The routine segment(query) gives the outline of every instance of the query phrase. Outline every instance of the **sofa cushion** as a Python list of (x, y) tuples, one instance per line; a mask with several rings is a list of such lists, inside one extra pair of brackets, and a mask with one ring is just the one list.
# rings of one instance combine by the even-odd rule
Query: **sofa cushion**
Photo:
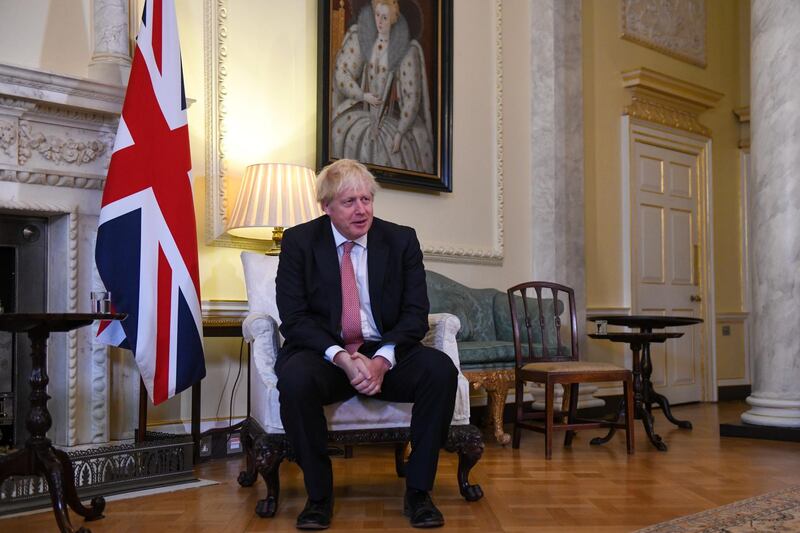
[(495, 326), (492, 305), (493, 298), (501, 292), (494, 289), (472, 289), (435, 272), (426, 271), (426, 279), (431, 313), (437, 313), (444, 312), (456, 315), (461, 322), (461, 328), (456, 337), (458, 341), (487, 341), (495, 339)]
[(515, 359), (513, 342), (496, 341), (478, 341), (458, 342), (459, 357), (462, 368), (466, 368), (470, 365), (474, 365), (479, 364), (484, 365), (498, 363), (513, 363)]

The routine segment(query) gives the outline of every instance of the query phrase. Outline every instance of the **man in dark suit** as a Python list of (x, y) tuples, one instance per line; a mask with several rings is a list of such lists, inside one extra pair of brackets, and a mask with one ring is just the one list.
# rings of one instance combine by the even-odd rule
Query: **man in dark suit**
[(296, 523), (299, 529), (322, 529), (329, 526), (333, 508), (333, 485), (331, 463), (327, 453), (327, 425), (322, 406), (361, 394), (388, 401), (413, 402), (411, 429), (411, 452), (407, 466), (404, 511), (414, 527), (440, 527), (445, 520), (428, 495), (433, 486), (440, 448), (444, 444), (453, 412), (457, 385), (457, 371), (448, 355), (420, 343), (428, 328), (427, 316), (429, 311), (422, 252), (414, 230), (373, 217), (373, 200), (377, 184), (364, 165), (347, 159), (332, 163), (321, 172), (317, 181), (317, 199), (326, 215), (285, 231), (276, 280), (277, 304), (282, 322), (280, 330), (285, 339), (276, 362), (283, 425), (304, 475), (308, 500)]

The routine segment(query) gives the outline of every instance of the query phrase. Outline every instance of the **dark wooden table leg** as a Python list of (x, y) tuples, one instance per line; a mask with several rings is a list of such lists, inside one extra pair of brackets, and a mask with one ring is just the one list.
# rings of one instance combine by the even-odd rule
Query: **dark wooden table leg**
[[(591, 445), (601, 445), (606, 443), (610, 441), (616, 433), (617, 429), (616, 427), (610, 427), (608, 433), (603, 437), (597, 437), (593, 438), (590, 442)], [(626, 411), (626, 403), (624, 395), (620, 401), (613, 422), (617, 423), (622, 420)]]
[(40, 329), (33, 329), (28, 332), (32, 347), (31, 353), (32, 363), (31, 377), (30, 410), (25, 424), (31, 435), (25, 445), (29, 455), (29, 474), (44, 476), (47, 481), (55, 517), (60, 530), (69, 533), (91, 533), (88, 529), (82, 527), (74, 529), (69, 518), (68, 505), (83, 515), (100, 519), (105, 503), (100, 497), (97, 507), (87, 508), (80, 503), (75, 488), (71, 462), (66, 453), (55, 450), (46, 435), (53, 422), (47, 408), (47, 402), (50, 398), (46, 391), (49, 380), (46, 362), (46, 344), (50, 332)]
[(67, 453), (61, 450), (51, 448), (51, 450), (60, 464), (62, 469), (62, 474), (64, 482), (64, 496), (67, 503), (72, 510), (89, 521), (97, 520), (103, 517), (103, 511), (105, 507), (105, 498), (97, 496), (92, 499), (89, 507), (83, 505), (78, 496), (75, 485), (74, 470), (72, 463)]
[[(648, 437), (652, 444), (660, 451), (667, 451), (667, 446), (660, 437), (654, 430), (654, 420), (651, 411), (651, 407), (652, 401), (649, 395), (653, 389), (650, 379), (652, 371), (652, 362), (650, 356), (649, 343), (643, 343), (640, 345), (631, 345), (634, 356), (634, 368), (633, 372), (634, 384), (634, 396), (636, 417), (641, 419)], [(640, 363), (639, 358), (640, 347), (642, 356)]]
[(680, 420), (674, 417), (671, 411), (671, 407), (667, 398), (652, 389), (651, 392), (651, 399), (659, 405), (668, 421), (682, 429), (692, 429), (692, 423), (687, 420)]

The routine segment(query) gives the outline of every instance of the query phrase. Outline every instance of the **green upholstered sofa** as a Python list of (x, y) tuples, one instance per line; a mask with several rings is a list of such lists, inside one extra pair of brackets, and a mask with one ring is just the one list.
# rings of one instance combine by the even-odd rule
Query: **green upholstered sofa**
[(493, 432), (498, 442), (506, 445), (511, 438), (503, 429), (503, 410), (509, 388), (514, 386), (514, 350), (507, 294), (495, 289), (477, 289), (468, 287), (435, 272), (427, 271), (426, 275), (428, 292), (432, 313), (445, 312), (456, 315), (462, 324), (456, 338), (462, 371), (473, 389), (484, 388), (487, 394), (487, 407)]

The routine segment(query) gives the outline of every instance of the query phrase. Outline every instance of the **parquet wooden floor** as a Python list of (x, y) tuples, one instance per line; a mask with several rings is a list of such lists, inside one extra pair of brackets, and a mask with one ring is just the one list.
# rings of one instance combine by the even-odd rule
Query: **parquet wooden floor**
[[(489, 443), (482, 459), (472, 471), (472, 480), (481, 484), (486, 496), (479, 502), (467, 503), (459, 496), (455, 480), (457, 458), (442, 451), (434, 498), (448, 522), (443, 530), (470, 532), (624, 532), (796, 484), (800, 467), (800, 444), (718, 437), (718, 422), (735, 422), (747, 406), (742, 402), (728, 402), (717, 404), (699, 404), (675, 407), (675, 415), (693, 421), (693, 431), (677, 429), (656, 412), (656, 427), (670, 447), (666, 454), (653, 449), (637, 422), (636, 455), (626, 456), (623, 434), (603, 447), (588, 446), (589, 439), (602, 432), (579, 432), (570, 450), (556, 445), (551, 462), (544, 461), (543, 435), (523, 432), (521, 449), (514, 450)], [(198, 467), (198, 477), (220, 481), (218, 485), (108, 503), (104, 519), (86, 524), (94, 532), (227, 532), (294, 531), (294, 521), (305, 500), (300, 471), (292, 462), (281, 467), (281, 505), (276, 519), (261, 519), (254, 514), (255, 502), (266, 494), (262, 482), (251, 488), (240, 488), (236, 482), (241, 459), (211, 461)], [(389, 447), (356, 447), (354, 459), (335, 458), (335, 513), (332, 531), (410, 531), (407, 520), (402, 516), (403, 481), (394, 475), (393, 450)], [(32, 533), (56, 531), (51, 512), (0, 520), (0, 531)], [(75, 525), (81, 524), (76, 515), (71, 514)]]

